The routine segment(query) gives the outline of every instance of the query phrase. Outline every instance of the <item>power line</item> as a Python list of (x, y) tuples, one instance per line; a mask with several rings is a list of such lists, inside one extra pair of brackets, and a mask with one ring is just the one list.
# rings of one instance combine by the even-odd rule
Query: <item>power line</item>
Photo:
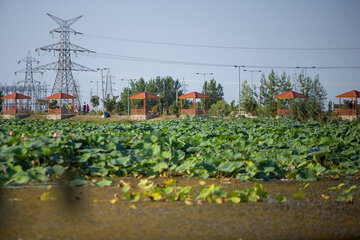
[[(128, 61), (142, 62), (157, 63), (168, 64), (183, 65), (202, 66), (219, 67), (233, 67), (238, 64), (226, 64), (210, 63), (192, 62), (172, 60), (157, 59), (151, 58), (147, 58), (131, 56), (114, 54), (104, 53), (99, 52), (95, 53), (95, 57), (96, 56), (104, 58), (117, 59), (115, 60)], [(299, 69), (304, 68), (306, 67), (292, 66), (281, 66), (259, 65), (241, 65), (245, 68), (251, 68), (284, 69)], [(360, 66), (317, 66), (313, 69), (360, 69)]]
[(111, 40), (127, 42), (141, 43), (145, 44), (166, 45), (170, 46), (189, 47), (209, 48), (222, 49), (226, 49), (249, 50), (259, 50), (282, 51), (343, 51), (356, 50), (360, 50), (360, 47), (314, 47), (310, 48), (290, 47), (256, 47), (234, 46), (212, 45), (197, 44), (170, 42), (156, 41), (146, 40), (142, 40), (126, 38), (113, 37), (109, 36), (104, 36), (93, 34), (82, 34), (85, 36), (96, 38)]

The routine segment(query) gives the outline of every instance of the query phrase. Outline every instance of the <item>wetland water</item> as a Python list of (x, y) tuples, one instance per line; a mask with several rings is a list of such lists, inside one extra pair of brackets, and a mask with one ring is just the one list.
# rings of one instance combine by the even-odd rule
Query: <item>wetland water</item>
[[(51, 189), (47, 191), (47, 185), (42, 185), (1, 188), (0, 215), (1, 213), (0, 225), (1, 239), (156, 239), (360, 239), (360, 202), (359, 189), (360, 185), (358, 181), (335, 181), (321, 180), (311, 183), (307, 189), (298, 190), (305, 183), (299, 182), (261, 182), (269, 195), (269, 199), (255, 203), (250, 202), (237, 204), (229, 203), (218, 204), (214, 203), (205, 203), (201, 205), (188, 206), (183, 202), (156, 202), (142, 201), (131, 203), (123, 200), (111, 205), (110, 201), (115, 193), (122, 197), (121, 189), (115, 186), (101, 188), (97, 187), (81, 187), (66, 189), (53, 184)], [(357, 186), (353, 204), (335, 201), (338, 193), (327, 189), (343, 182)], [(255, 183), (221, 182), (217, 179), (207, 179), (207, 185), (212, 183), (223, 186), (225, 191), (252, 187)], [(199, 189), (199, 179), (188, 179), (178, 178), (178, 184), (185, 186), (191, 185)], [(53, 191), (58, 200), (41, 201), (40, 197), (43, 193)], [(279, 203), (273, 199), (279, 194), (284, 195), (287, 199), (286, 203)], [(306, 195), (305, 199), (297, 200), (292, 198), (293, 194), (302, 192)], [(122, 178), (126, 181), (137, 185), (138, 179)], [(327, 194), (331, 198), (327, 201), (320, 195)], [(160, 183), (165, 179), (155, 179), (154, 183)], [(133, 203), (136, 209), (130, 207)], [(61, 196), (68, 196), (61, 200)]]

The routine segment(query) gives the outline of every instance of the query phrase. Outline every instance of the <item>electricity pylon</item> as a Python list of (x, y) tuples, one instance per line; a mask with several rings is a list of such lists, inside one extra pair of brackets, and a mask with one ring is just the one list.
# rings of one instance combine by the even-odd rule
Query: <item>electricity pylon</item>
[(71, 52), (78, 53), (76, 52), (84, 53), (82, 52), (94, 53), (94, 52), (74, 44), (70, 43), (70, 33), (77, 34), (83, 34), (76, 31), (69, 27), (73, 24), (83, 16), (79, 16), (68, 20), (64, 20), (49, 14), (46, 14), (60, 26), (50, 31), (51, 35), (55, 32), (60, 34), (60, 42), (46, 46), (35, 49), (37, 51), (41, 50), (50, 52), (55, 51), (59, 52), (58, 61), (40, 66), (35, 69), (42, 70), (56, 70), (57, 72), (54, 84), (52, 90), (52, 95), (60, 92), (72, 95), (76, 97), (76, 102), (80, 107), (80, 92), (78, 86), (75, 81), (73, 77), (72, 71), (95, 71), (91, 69), (71, 61)]
[(112, 99), (114, 95), (113, 96), (113, 91), (112, 84), (113, 86), (112, 77), (115, 77), (110, 74), (110, 69), (108, 66), (107, 70), (105, 86), (105, 97), (107, 97), (109, 95), (111, 99)]
[(32, 63), (36, 63), (39, 64), (39, 61), (34, 58), (31, 57), (30, 51), (28, 51), (27, 57), (18, 61), (18, 64), (22, 62), (26, 62), (26, 68), (15, 72), (15, 75), (19, 73), (25, 73), (25, 79), (16, 83), (18, 84), (23, 82), (24, 84), (21, 93), (22, 93), (30, 97), (31, 97), (30, 104), (30, 109), (33, 111), (38, 111), (40, 110), (39, 105), (37, 101), (39, 98), (39, 88), (40, 82), (36, 80), (33, 79), (33, 74), (36, 73), (41, 73), (42, 75), (42, 72), (36, 69), (33, 69), (32, 64)]

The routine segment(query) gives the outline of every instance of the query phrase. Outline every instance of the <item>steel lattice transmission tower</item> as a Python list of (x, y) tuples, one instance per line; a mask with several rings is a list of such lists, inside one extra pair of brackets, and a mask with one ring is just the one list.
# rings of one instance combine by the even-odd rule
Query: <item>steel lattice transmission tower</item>
[(39, 61), (31, 57), (30, 51), (28, 51), (27, 57), (18, 61), (18, 64), (22, 62), (26, 62), (26, 68), (15, 72), (15, 75), (19, 73), (25, 73), (25, 79), (16, 83), (18, 84), (23, 82), (24, 84), (22, 89), (21, 92), (22, 93), (30, 97), (31, 97), (30, 104), (31, 110), (34, 111), (38, 111), (40, 110), (39, 105), (37, 101), (39, 98), (39, 88), (40, 82), (36, 80), (33, 79), (33, 74), (36, 73), (43, 73), (40, 71), (32, 68), (32, 63), (36, 63), (39, 64)]
[(43, 70), (56, 70), (57, 72), (55, 81), (52, 90), (52, 94), (57, 94), (55, 93), (61, 92), (72, 95), (77, 97), (76, 102), (80, 107), (80, 92), (78, 86), (75, 81), (73, 77), (72, 71), (95, 71), (91, 69), (71, 61), (71, 52), (78, 53), (76, 52), (85, 53), (83, 52), (92, 53), (96, 53), (94, 52), (74, 44), (70, 43), (70, 33), (75, 34), (83, 34), (76, 31), (69, 27), (73, 24), (83, 16), (76, 17), (68, 20), (64, 20), (49, 14), (47, 14), (50, 18), (54, 20), (59, 26), (59, 27), (50, 31), (51, 35), (55, 32), (60, 34), (60, 42), (46, 46), (35, 49), (37, 51), (41, 50), (50, 52), (55, 51), (59, 52), (58, 61), (37, 67), (36, 69)]
[(108, 66), (107, 70), (105, 85), (105, 97), (107, 97), (109, 95), (111, 99), (112, 99), (114, 95), (113, 96), (113, 91), (112, 84), (113, 86), (112, 77), (115, 77), (110, 74), (110, 69)]

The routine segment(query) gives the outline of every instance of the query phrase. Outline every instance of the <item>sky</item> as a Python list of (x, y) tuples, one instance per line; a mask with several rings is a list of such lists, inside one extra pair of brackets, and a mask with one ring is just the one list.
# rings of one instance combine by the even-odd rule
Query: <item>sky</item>
[[(187, 92), (196, 91), (201, 92), (204, 76), (196, 73), (213, 73), (205, 76), (206, 80), (213, 78), (224, 87), (224, 100), (238, 102), (238, 90), (239, 72), (233, 65), (245, 66), (246, 71), (241, 71), (241, 81), (247, 80), (258, 86), (262, 74), (268, 75), (272, 66), (279, 75), (285, 71), (292, 79), (306, 67), (306, 75), (312, 78), (318, 75), (328, 94), (328, 100), (337, 101), (334, 96), (355, 89), (360, 91), (360, 0), (305, 0), (301, 1), (277, 0), (185, 0), (181, 1), (161, 0), (103, 0), (64, 0), (60, 1), (44, 0), (0, 0), (0, 84), (10, 84), (24, 79), (24, 74), (14, 75), (14, 72), (25, 68), (25, 63), (17, 64), (18, 60), (25, 58), (28, 52), (42, 64), (57, 61), (58, 56), (48, 52), (35, 52), (36, 48), (59, 42), (59, 34), (50, 35), (50, 31), (59, 26), (46, 14), (48, 13), (65, 20), (83, 15), (72, 27), (83, 35), (71, 35), (71, 42), (95, 52), (73, 55), (71, 60), (92, 69), (101, 68), (110, 68), (114, 83), (114, 95), (119, 95), (122, 89), (127, 86), (127, 82), (120, 79), (138, 79), (142, 76), (146, 81), (159, 76), (163, 77), (170, 76), (185, 83)], [(97, 88), (96, 81), (101, 81), (101, 72), (73, 72), (75, 79), (79, 81), (82, 99), (89, 102), (90, 91), (101, 93), (101, 87)], [(47, 84), (52, 88), (56, 72), (47, 70), (43, 75), (34, 74), (34, 79)], [(167, 60), (175, 61), (174, 64), (157, 63), (148, 59)], [(249, 71), (261, 71), (253, 74)], [(109, 57), (110, 53), (117, 57)], [(139, 62), (139, 58), (147, 60)]]

